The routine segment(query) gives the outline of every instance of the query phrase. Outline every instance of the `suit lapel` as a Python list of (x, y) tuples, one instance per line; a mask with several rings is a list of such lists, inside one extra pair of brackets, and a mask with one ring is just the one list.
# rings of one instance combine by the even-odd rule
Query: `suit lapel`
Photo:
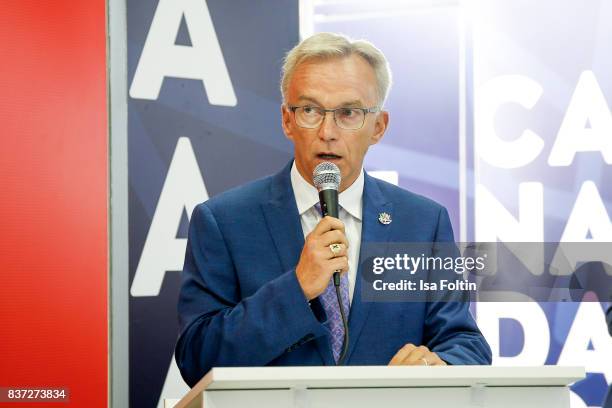
[(359, 264), (355, 287), (350, 311), (349, 322), (349, 347), (346, 360), (348, 362), (359, 338), (364, 324), (367, 319), (372, 303), (361, 301), (362, 276), (363, 272), (361, 266), (363, 252), (365, 243), (378, 243), (387, 242), (391, 226), (383, 224), (379, 221), (379, 215), (384, 212), (393, 216), (393, 205), (383, 195), (376, 181), (366, 173), (364, 182), (361, 243)]
[(274, 179), (271, 184), (270, 199), (261, 206), (271, 235), (275, 245), (284, 272), (295, 267), (299, 259), (300, 254), (304, 244), (304, 238), (300, 220), (290, 179), (291, 162), (281, 172), (274, 176)]
[[(290, 173), (292, 162), (290, 162), (282, 171), (275, 176), (271, 185), (270, 200), (262, 205), (262, 210), (284, 272), (294, 268), (297, 264), (304, 244), (304, 236), (291, 182)], [(333, 355), (328, 337), (322, 336), (314, 340), (321, 357), (326, 365), (334, 365)], [(318, 298), (312, 302), (320, 302)]]

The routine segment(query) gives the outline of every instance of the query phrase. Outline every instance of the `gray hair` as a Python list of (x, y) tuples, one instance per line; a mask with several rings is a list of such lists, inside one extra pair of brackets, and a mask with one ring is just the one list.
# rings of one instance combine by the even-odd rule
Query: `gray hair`
[(293, 73), (298, 65), (306, 60), (321, 58), (322, 59), (347, 57), (355, 54), (360, 56), (365, 59), (374, 70), (377, 82), (378, 106), (382, 108), (387, 96), (391, 83), (391, 72), (387, 61), (383, 53), (371, 43), (365, 40), (353, 40), (343, 35), (332, 33), (318, 33), (302, 41), (286, 54), (282, 68), (281, 87), (283, 102), (286, 102), (286, 96), (290, 80)]

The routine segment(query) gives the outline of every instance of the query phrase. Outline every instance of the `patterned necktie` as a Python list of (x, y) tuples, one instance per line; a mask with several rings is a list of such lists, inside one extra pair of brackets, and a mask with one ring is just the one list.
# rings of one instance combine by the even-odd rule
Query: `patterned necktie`
[[(319, 297), (326, 313), (328, 319), (327, 324), (331, 334), (331, 343), (334, 359), (337, 363), (342, 350), (344, 336), (344, 328), (334, 285), (332, 277), (325, 290)], [(348, 273), (342, 273), (340, 281), (340, 291), (343, 309), (348, 320), (350, 306), (349, 295), (349, 290)], [(322, 210), (318, 202), (315, 206), (320, 214)]]

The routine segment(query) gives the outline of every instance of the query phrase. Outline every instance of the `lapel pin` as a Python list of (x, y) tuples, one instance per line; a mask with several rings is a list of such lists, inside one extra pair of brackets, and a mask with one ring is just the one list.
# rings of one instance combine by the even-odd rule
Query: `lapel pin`
[(381, 212), (383, 213), (380, 213), (378, 219), (381, 224), (386, 225), (390, 224), (392, 222), (391, 215), (385, 212)]

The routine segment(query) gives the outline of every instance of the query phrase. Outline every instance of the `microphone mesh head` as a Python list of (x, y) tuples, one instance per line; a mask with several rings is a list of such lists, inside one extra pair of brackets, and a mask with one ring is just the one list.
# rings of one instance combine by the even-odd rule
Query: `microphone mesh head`
[(338, 190), (341, 180), (341, 174), (339, 169), (337, 165), (331, 162), (323, 162), (316, 166), (313, 172), (313, 182), (316, 188), (320, 191), (329, 189)]

